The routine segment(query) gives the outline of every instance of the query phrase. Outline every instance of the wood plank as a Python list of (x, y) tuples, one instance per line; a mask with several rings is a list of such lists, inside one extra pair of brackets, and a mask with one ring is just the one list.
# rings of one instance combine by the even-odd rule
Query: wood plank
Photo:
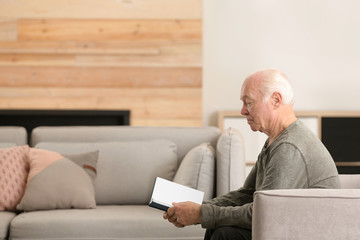
[(74, 0), (70, 1), (66, 0), (54, 0), (50, 1), (34, 0), (17, 0), (15, 1), (2, 1), (0, 11), (2, 18), (63, 18), (82, 19), (86, 18), (101, 19), (198, 19), (202, 18), (202, 0)]
[(91, 88), (17, 88), (5, 87), (0, 89), (0, 108), (5, 109), (90, 109), (115, 110), (128, 109), (131, 111), (131, 115), (135, 123), (139, 118), (139, 122), (145, 123), (143, 119), (149, 119), (149, 124), (157, 120), (176, 119), (186, 122), (200, 122), (202, 117), (201, 104), (202, 98), (201, 93), (201, 89), (187, 88), (178, 88), (172, 89), (166, 88), (156, 89), (150, 88), (134, 89), (130, 88), (126, 89), (118, 88), (120, 89), (102, 88), (97, 89)]
[(111, 42), (74, 42), (64, 41), (66, 42), (56, 41), (49, 42), (47, 41), (43, 42), (35, 41), (14, 41), (10, 42), (0, 42), (0, 54), (71, 54), (75, 55), (84, 54), (97, 55), (95, 54), (112, 55), (158, 55), (160, 52), (159, 45), (153, 45), (141, 43), (137, 43)]
[(16, 41), (17, 39), (17, 21), (14, 19), (7, 19), (1, 18), (0, 21), (0, 41)]
[(34, 19), (20, 19), (18, 22), (18, 39), (21, 41), (95, 41), (144, 41), (148, 42), (155, 41), (178, 41), (183, 39), (192, 40), (201, 40), (202, 36), (202, 20), (107, 20), (99, 19), (95, 20), (89, 19), (82, 20), (66, 19), (44, 19), (40, 20)]
[(7, 97), (34, 97), (32, 96), (41, 97), (109, 97), (124, 97), (143, 98), (147, 97), (154, 98), (164, 98), (162, 99), (171, 98), (201, 98), (201, 88), (77, 88), (43, 87), (0, 87), (0, 96)]
[(0, 57), (0, 66), (75, 66), (75, 56), (73, 55), (38, 55), (32, 54), (34, 55), (28, 54), (1, 54)]
[(169, 54), (151, 55), (139, 56), (141, 55), (73, 55), (69, 54), (65, 55), (53, 55), (49, 54), (45, 55), (41, 54), (0, 54), (0, 66), (63, 66), (69, 67), (73, 66), (104, 67), (202, 67), (202, 57), (199, 53), (177, 54)]
[(116, 42), (118, 41), (93, 42), (55, 41), (25, 41), (3, 42), (0, 41), (0, 54), (47, 54), (54, 55), (58, 54), (87, 55), (95, 55), (99, 54), (104, 55), (148, 55), (171, 54), (201, 54), (201, 47), (202, 45), (200, 41), (170, 42)]
[(0, 97), (0, 105), (1, 109), (57, 109), (74, 110), (78, 109), (89, 110), (131, 110), (131, 116), (136, 119), (139, 118), (164, 119), (170, 118), (187, 119), (197, 119), (201, 118), (201, 104), (197, 103), (194, 99), (190, 100), (183, 100), (178, 98), (168, 99), (167, 100), (161, 99), (146, 98), (146, 102), (144, 98), (124, 97), (121, 96), (117, 97), (60, 97)]
[[(87, 45), (84, 43), (80, 43), (79, 48), (86, 45), (89, 49), (89, 53), (95, 51), (100, 52), (108, 47), (111, 49), (103, 51), (104, 54), (87, 54), (86, 50), (79, 55), (67, 53), (66, 47), (71, 46), (77, 46), (73, 41), (66, 44), (61, 43), (47, 42), (43, 45), (41, 43), (28, 42), (8, 43), (0, 42), (0, 48), (6, 52), (17, 51), (33, 52), (35, 54), (23, 53), (18, 53), (10, 54), (6, 53), (0, 54), (0, 66), (111, 66), (115, 67), (128, 66), (140, 66), (144, 67), (149, 66), (164, 67), (200, 67), (202, 60), (202, 46), (199, 41), (184, 43), (163, 43), (165, 42), (146, 44), (148, 43), (131, 43), (127, 42), (122, 44), (116, 43), (90, 43)], [(112, 48), (115, 52), (119, 50), (128, 48), (129, 54), (116, 54), (110, 53)], [(138, 54), (142, 49), (150, 49), (147, 54)], [(151, 52), (151, 49), (156, 49), (156, 52)], [(41, 53), (35, 53), (37, 51), (44, 51)], [(51, 53), (53, 52), (59, 52), (59, 54)]]
[(142, 68), (130, 67), (122, 67), (118, 68), (110, 67), (98, 67), (94, 68), (82, 67), (0, 67), (0, 86), (5, 87), (101, 87), (143, 88), (174, 88), (183, 87), (200, 88), (202, 85), (202, 68), (170, 68), (162, 67), (154, 68), (146, 67)]
[[(90, 56), (76, 56), (74, 60), (75, 64), (72, 66), (97, 66), (120, 67), (202, 67), (202, 56), (195, 53), (193, 54), (184, 54), (180, 55), (174, 54), (170, 55), (148, 56), (145, 57), (141, 56)], [(46, 67), (49, 63), (43, 62)], [(69, 66), (68, 64), (63, 66)]]

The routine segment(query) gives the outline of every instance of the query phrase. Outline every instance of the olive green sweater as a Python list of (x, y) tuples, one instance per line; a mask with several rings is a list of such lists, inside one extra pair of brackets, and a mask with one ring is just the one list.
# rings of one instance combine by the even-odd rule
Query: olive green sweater
[(253, 197), (254, 192), (261, 190), (284, 189), (313, 188), (340, 188), (340, 184), (336, 167), (331, 156), (325, 147), (317, 137), (299, 120), (297, 120), (281, 133), (273, 143), (268, 147), (268, 139), (261, 152), (255, 165), (246, 179), (243, 187), (237, 190), (205, 202), (201, 207), (202, 228), (212, 229), (223, 226), (232, 226), (251, 229), (252, 221)]

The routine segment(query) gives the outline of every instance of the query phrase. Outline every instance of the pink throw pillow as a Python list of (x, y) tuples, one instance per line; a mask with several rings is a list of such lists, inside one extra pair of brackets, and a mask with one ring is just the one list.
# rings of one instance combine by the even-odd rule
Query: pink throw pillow
[(20, 201), (24, 194), (29, 170), (29, 165), (27, 160), (29, 151), (29, 146), (25, 145), (26, 146), (20, 146), (9, 148), (4, 148), (0, 149), (0, 211), (6, 210), (11, 211), (15, 211), (17, 205)]

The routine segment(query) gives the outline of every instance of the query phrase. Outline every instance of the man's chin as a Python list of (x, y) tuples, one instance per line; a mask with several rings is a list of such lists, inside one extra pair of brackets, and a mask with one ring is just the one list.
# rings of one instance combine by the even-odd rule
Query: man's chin
[(258, 131), (259, 131), (259, 129), (251, 127), (251, 130), (255, 132)]
[(259, 130), (258, 126), (254, 125), (252, 121), (249, 122), (248, 120), (248, 123), (252, 131), (259, 131)]

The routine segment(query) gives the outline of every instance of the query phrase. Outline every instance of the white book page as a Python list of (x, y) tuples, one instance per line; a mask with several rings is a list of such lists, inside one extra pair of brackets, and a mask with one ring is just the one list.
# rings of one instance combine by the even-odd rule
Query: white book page
[(155, 183), (152, 195), (152, 201), (163, 204), (171, 207), (173, 202), (178, 202), (191, 201), (196, 203), (201, 204), (203, 200), (204, 192), (185, 186), (167, 180), (162, 178), (157, 177)]

